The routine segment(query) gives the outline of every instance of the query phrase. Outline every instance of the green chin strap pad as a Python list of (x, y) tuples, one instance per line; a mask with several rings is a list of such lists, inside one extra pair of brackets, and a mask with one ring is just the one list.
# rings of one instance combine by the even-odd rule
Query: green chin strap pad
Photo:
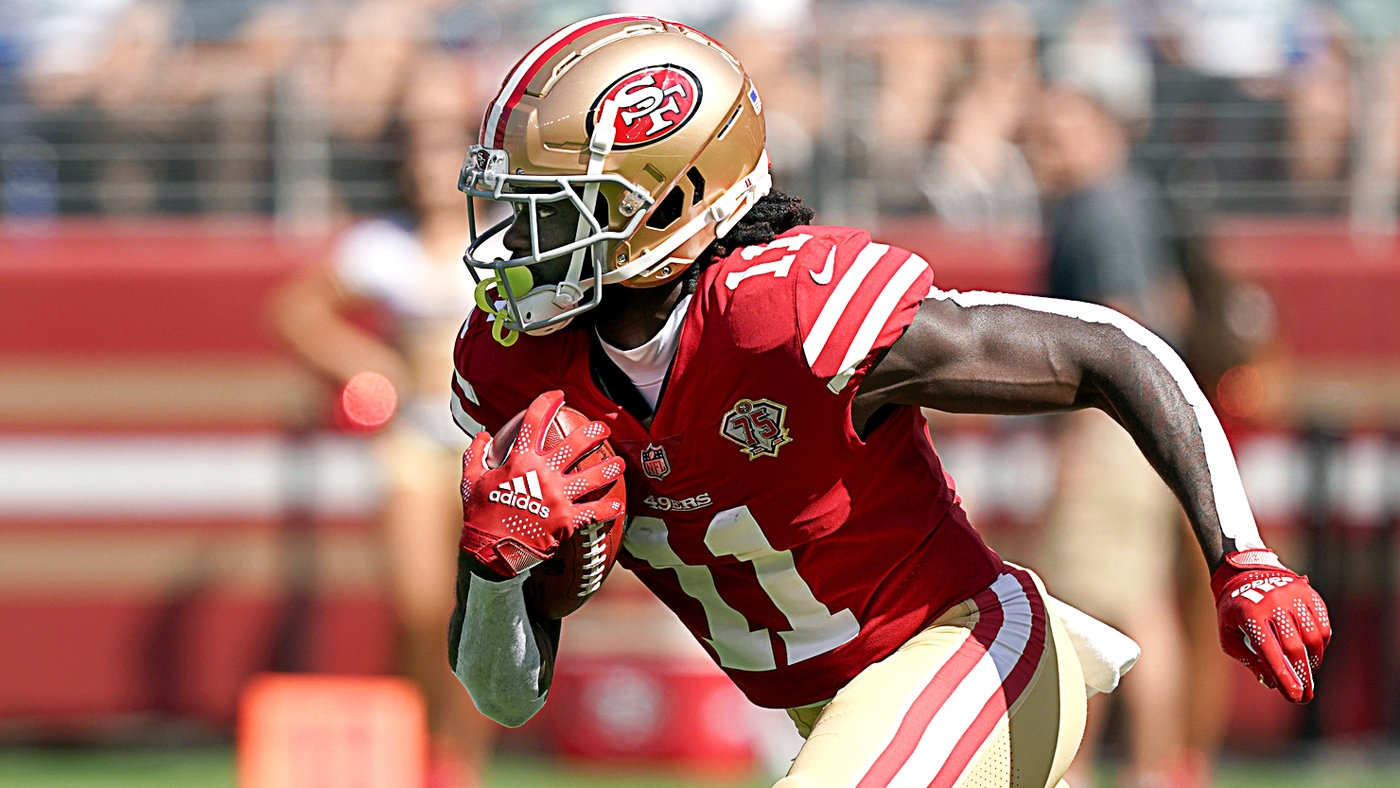
[(501, 345), (509, 347), (518, 339), (518, 332), (505, 327), (504, 323), (509, 314), (509, 308), (504, 306), (498, 310), (493, 301), (486, 292), (495, 287), (497, 300), (505, 300), (505, 286), (499, 279), (503, 275), (510, 288), (511, 293), (518, 298), (527, 294), (534, 286), (533, 276), (529, 268), (524, 266), (517, 266), (498, 272), (496, 277), (484, 280), (477, 285), (474, 295), (477, 307), (495, 317), (492, 327), (492, 335)]
[(494, 287), (496, 291), (496, 300), (506, 300), (505, 286), (500, 280), (503, 273), (512, 294), (517, 298), (524, 297), (534, 286), (533, 276), (529, 268), (524, 266), (518, 266), (498, 271), (495, 277), (484, 280), (479, 283), (475, 291), (475, 300), (478, 307), (484, 311), (493, 313), (497, 311), (487, 294), (488, 290)]
[[(530, 292), (534, 286), (534, 280), (531, 270), (525, 266), (519, 266), (506, 269), (499, 274), (503, 274), (512, 294), (519, 298)], [(503, 297), (505, 292), (498, 290), (499, 294)]]

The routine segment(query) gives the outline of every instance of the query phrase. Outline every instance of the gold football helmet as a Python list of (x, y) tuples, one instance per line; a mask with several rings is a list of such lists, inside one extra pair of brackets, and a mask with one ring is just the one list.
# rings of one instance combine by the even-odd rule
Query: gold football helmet
[[(771, 188), (761, 99), (740, 63), (718, 43), (688, 26), (651, 17), (622, 15), (591, 18), (563, 28), (533, 48), (509, 73), (483, 119), (480, 144), (471, 146), (458, 183), (467, 196), (471, 243), (463, 259), (478, 281), (477, 303), (495, 316), (495, 338), (509, 345), (519, 331), (541, 335), (562, 328), (571, 318), (600, 304), (604, 284), (652, 287), (677, 278), (711, 239), (723, 236)], [(542, 249), (538, 224), (541, 206), (564, 201), (578, 211), (578, 225), (571, 243)], [(511, 203), (516, 214), (478, 234), (472, 197)], [(523, 210), (528, 216), (532, 248), (522, 257), (510, 257), (500, 239)], [(568, 257), (563, 281), (536, 282), (540, 264)]]

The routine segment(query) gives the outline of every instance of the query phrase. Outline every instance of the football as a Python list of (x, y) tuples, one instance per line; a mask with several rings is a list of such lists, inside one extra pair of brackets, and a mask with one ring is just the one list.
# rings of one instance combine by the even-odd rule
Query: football
[[(523, 586), (527, 608), (532, 616), (553, 619), (562, 618), (575, 611), (597, 591), (614, 565), (621, 543), (626, 520), (626, 500), (624, 480), (620, 477), (608, 485), (583, 497), (578, 501), (614, 500), (622, 506), (622, 513), (614, 520), (579, 529), (571, 538), (561, 542), (555, 554), (533, 568)], [(543, 445), (547, 452), (574, 430), (586, 425), (591, 419), (566, 405), (561, 407), (548, 429)], [(488, 465), (498, 467), (504, 462), (515, 442), (524, 415), (523, 411), (508, 422), (493, 438)], [(585, 454), (565, 471), (572, 472), (590, 467), (617, 455), (609, 443), (605, 442)]]

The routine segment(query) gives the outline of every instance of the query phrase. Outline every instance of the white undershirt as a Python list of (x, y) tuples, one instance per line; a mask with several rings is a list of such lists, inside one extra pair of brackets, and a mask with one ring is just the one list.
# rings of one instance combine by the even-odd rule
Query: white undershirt
[(688, 294), (678, 303), (659, 332), (645, 344), (630, 350), (620, 350), (598, 337), (603, 350), (620, 370), (625, 373), (650, 407), (654, 411), (667, 372), (677, 349), (680, 332), (691, 298)]

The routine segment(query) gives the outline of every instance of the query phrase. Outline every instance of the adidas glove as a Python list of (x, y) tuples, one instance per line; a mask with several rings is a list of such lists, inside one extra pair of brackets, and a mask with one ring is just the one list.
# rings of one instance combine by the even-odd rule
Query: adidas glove
[(1261, 683), (1296, 703), (1308, 703), (1314, 696), (1313, 672), (1319, 665), (1332, 632), (1326, 605), (1306, 578), (1284, 567), (1274, 552), (1264, 549), (1251, 549), (1228, 554), (1211, 579), (1216, 601), (1222, 648), (1252, 671)]
[(624, 464), (617, 456), (575, 473), (565, 473), (581, 457), (599, 445), (611, 434), (606, 424), (595, 421), (579, 427), (546, 452), (543, 448), (545, 437), (564, 402), (562, 392), (552, 391), (538, 397), (524, 413), (518, 434), (499, 467), (489, 467), (493, 438), (483, 431), (477, 434), (464, 454), (462, 488), (464, 524), (460, 546), (488, 570), (503, 578), (513, 577), (551, 556), (560, 544), (581, 527), (614, 519), (622, 509), (618, 501), (575, 502), (622, 476)]

